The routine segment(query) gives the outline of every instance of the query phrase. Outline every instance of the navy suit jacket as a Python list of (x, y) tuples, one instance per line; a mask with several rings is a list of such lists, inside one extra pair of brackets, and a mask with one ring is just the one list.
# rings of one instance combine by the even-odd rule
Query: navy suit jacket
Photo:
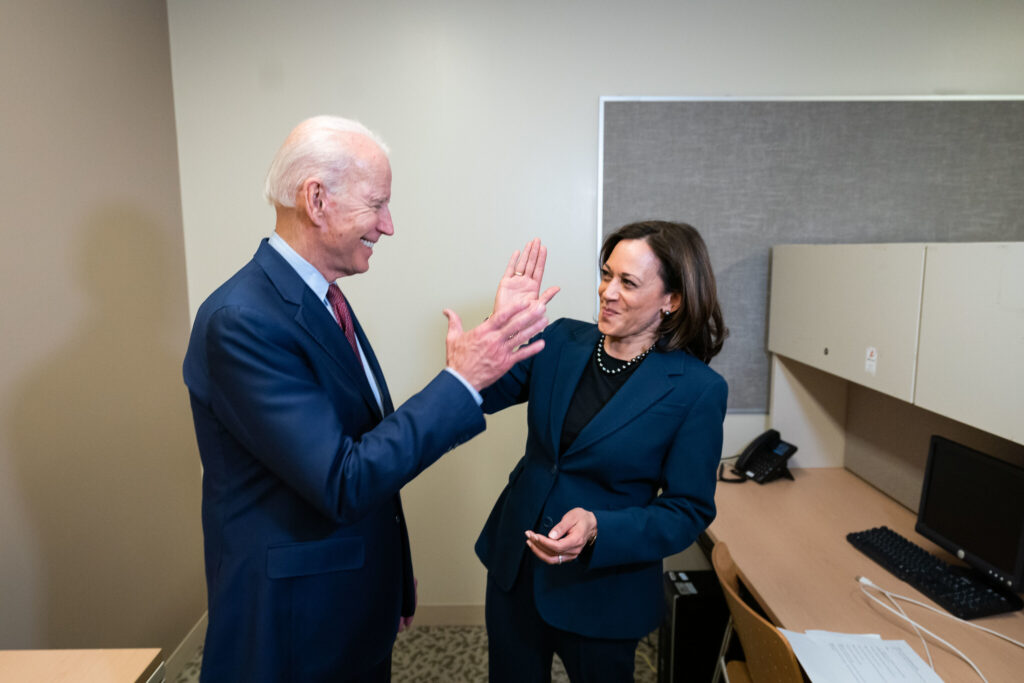
[(651, 353), (564, 452), (559, 451), (562, 428), (572, 396), (601, 334), (593, 324), (563, 319), (544, 330), (545, 350), (519, 364), (483, 393), (485, 413), (529, 400), (526, 452), (513, 470), (488, 519), (475, 548), (499, 589), (508, 590), (514, 585), (528, 552), (523, 532), (529, 528), (545, 535), (570, 508), (581, 507), (596, 514), (599, 538), (577, 561), (553, 566), (534, 561), (524, 564), (534, 572), (534, 599), (540, 615), (549, 625), (586, 636), (600, 638), (641, 638), (658, 626), (663, 606), (661, 578), (663, 558), (688, 547), (715, 517), (714, 497), (727, 395), (726, 381), (704, 363), (682, 351)]
[(399, 489), (444, 453), (485, 429), (482, 412), (464, 386), (452, 374), (443, 371), (424, 389), (394, 411), (381, 370), (358, 320), (355, 331), (382, 394), (383, 414), (376, 403), (361, 365), (329, 311), (281, 256), (264, 239), (253, 259), (206, 300), (197, 313), (184, 366), (203, 467), (203, 521), (209, 618), (202, 672), (203, 681), (329, 681), (365, 669), (389, 655), (400, 614), (411, 615), (414, 608), (413, 577), (406, 526), (398, 494)]

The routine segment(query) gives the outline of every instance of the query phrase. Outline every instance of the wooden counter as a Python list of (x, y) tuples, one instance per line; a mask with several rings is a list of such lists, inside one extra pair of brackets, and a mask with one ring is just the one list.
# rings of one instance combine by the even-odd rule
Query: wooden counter
[(0, 681), (25, 683), (151, 683), (163, 681), (161, 651), (158, 647), (141, 649), (35, 650), (0, 650)]
[[(845, 534), (885, 525), (949, 562), (955, 559), (913, 530), (917, 515), (843, 468), (793, 470), (795, 481), (781, 479), (764, 485), (719, 483), (716, 496), (718, 516), (707, 532), (713, 542), (726, 542), (746, 585), (778, 626), (797, 631), (816, 629), (850, 633), (876, 633), (887, 639), (903, 639), (927, 662), (922, 644), (911, 626), (874, 603), (861, 592), (856, 576), (865, 576), (884, 589), (936, 606), (934, 602), (892, 575), (850, 545)], [(991, 682), (1024, 680), (1024, 649), (926, 609), (899, 601), (908, 615), (967, 654)], [(966, 663), (932, 639), (928, 640), (938, 675), (948, 682), (979, 680)], [(1024, 642), (1024, 611), (971, 621)]]

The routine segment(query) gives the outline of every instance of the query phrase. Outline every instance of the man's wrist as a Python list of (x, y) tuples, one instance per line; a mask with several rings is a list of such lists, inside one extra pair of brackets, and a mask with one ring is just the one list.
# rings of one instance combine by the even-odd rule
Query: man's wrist
[(457, 371), (450, 366), (446, 366), (444, 370), (450, 373), (460, 381), (468, 390), (478, 406), (481, 406), (483, 401), (481, 394)]

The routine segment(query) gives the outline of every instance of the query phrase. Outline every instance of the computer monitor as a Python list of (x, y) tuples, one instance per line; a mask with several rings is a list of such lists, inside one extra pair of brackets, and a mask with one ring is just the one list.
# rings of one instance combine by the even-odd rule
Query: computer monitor
[(931, 440), (916, 526), (917, 531), (996, 582), (1017, 592), (1024, 590), (1024, 469), (936, 435)]

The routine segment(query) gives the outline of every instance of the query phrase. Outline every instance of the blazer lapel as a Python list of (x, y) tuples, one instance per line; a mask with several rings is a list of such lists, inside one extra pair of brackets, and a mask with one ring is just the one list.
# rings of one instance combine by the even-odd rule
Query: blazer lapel
[(608, 402), (581, 431), (574, 442), (562, 456), (566, 456), (586, 448), (613, 432), (623, 427), (648, 409), (673, 389), (674, 384), (670, 376), (683, 374), (684, 366), (677, 353), (664, 353), (652, 352), (640, 365)]
[(394, 410), (392, 400), (381, 368), (370, 343), (353, 310), (352, 317), (355, 326), (355, 330), (357, 338), (376, 382), (380, 392), (381, 404), (383, 408), (383, 417), (391, 414)]
[(559, 454), (563, 426), (570, 402), (579, 382), (580, 378), (600, 335), (595, 326), (582, 329), (571, 336), (560, 353), (553, 375), (550, 416), (550, 437), (554, 452)]
[[(283, 299), (296, 307), (295, 322), (314, 339), (323, 350), (341, 369), (359, 391), (364, 400), (374, 413), (380, 416), (380, 409), (369, 386), (362, 364), (353, 353), (341, 329), (325, 306), (284, 259), (264, 239), (254, 258), (264, 270)], [(360, 339), (365, 351), (370, 347), (364, 336)], [(362, 332), (357, 323), (357, 332)]]

